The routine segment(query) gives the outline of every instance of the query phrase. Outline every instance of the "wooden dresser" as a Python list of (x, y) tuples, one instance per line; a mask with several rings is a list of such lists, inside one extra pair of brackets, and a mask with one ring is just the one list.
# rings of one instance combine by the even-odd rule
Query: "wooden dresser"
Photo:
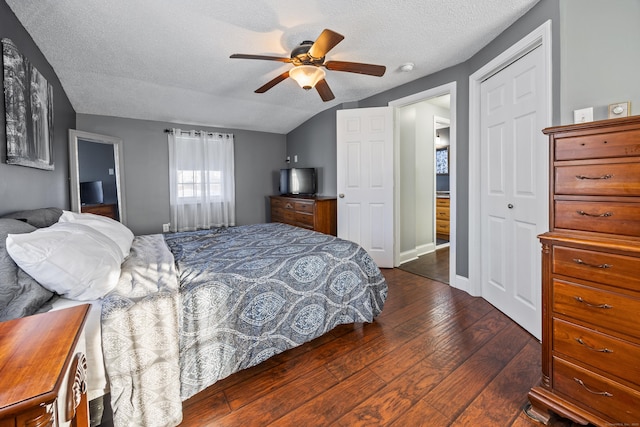
[(271, 216), (271, 221), (284, 223), (332, 235), (337, 235), (337, 199), (334, 197), (320, 197), (270, 196)]
[(108, 217), (115, 220), (119, 220), (118, 215), (118, 210), (116, 204), (100, 204), (96, 205), (85, 205), (81, 206), (81, 213), (90, 213), (94, 214)]
[(447, 197), (436, 197), (436, 237), (445, 240), (449, 240), (450, 228), (450, 199)]
[(0, 427), (79, 426), (89, 426), (88, 404), (86, 397), (86, 373), (85, 342), (83, 334), (83, 328), (90, 306), (86, 304), (69, 308), (35, 315), (0, 323)]
[(530, 391), (531, 414), (546, 422), (550, 410), (580, 424), (590, 423), (599, 426), (624, 425), (640, 425), (640, 116), (544, 129), (550, 140), (550, 231), (540, 236), (543, 254), (542, 269), (542, 383)]

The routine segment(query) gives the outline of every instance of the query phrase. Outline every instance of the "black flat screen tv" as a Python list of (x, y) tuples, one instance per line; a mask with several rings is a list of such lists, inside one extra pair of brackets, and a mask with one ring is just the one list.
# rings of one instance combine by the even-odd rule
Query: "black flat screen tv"
[(81, 205), (91, 205), (100, 204), (104, 203), (102, 181), (92, 181), (88, 182), (80, 182), (80, 193)]
[(284, 195), (304, 195), (311, 196), (316, 194), (317, 190), (317, 174), (315, 168), (290, 168), (288, 169), (281, 169), (280, 174), (280, 193)]

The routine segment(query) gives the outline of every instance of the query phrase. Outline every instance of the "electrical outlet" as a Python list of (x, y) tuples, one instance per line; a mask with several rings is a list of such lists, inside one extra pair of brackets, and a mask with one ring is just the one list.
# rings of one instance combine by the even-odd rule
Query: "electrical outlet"
[(170, 223), (166, 223), (162, 225), (162, 229), (163, 233), (166, 233), (170, 231)]

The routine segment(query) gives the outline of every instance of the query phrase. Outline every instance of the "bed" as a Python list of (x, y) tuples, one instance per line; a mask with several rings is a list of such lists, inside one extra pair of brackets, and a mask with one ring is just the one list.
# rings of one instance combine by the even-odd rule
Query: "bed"
[[(88, 359), (104, 366), (104, 376), (96, 370), (88, 380), (91, 399), (109, 390), (115, 425), (174, 426), (182, 420), (182, 402), (232, 373), (258, 364), (274, 355), (313, 339), (341, 324), (372, 321), (382, 310), (387, 295), (387, 285), (380, 271), (369, 255), (358, 245), (335, 237), (279, 223), (270, 223), (161, 235), (138, 236), (132, 239), (127, 255), (120, 264), (116, 283), (98, 299), (91, 291), (84, 300), (92, 302), (93, 330), (87, 329)], [(78, 303), (78, 298), (64, 298), (41, 303), (38, 310)], [(117, 245), (108, 247), (117, 261)], [(53, 224), (50, 228), (65, 228)]]

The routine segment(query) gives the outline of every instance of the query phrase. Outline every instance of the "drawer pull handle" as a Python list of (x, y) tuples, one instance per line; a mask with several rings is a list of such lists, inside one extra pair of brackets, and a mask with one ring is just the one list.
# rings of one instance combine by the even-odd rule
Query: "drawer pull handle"
[(575, 339), (578, 343), (582, 345), (588, 349), (596, 352), (609, 353), (613, 353), (613, 350), (611, 350), (607, 348), (597, 349), (587, 344), (580, 338), (575, 338)]
[(576, 178), (580, 180), (606, 180), (611, 178), (614, 176), (611, 174), (607, 174), (600, 176), (596, 177), (592, 177), (583, 175), (576, 175)]
[(587, 263), (582, 260), (578, 258), (572, 260), (575, 262), (575, 263), (589, 267), (603, 269), (613, 268), (613, 265), (609, 264), (598, 264), (600, 265), (591, 264)]
[(573, 298), (577, 301), (577, 302), (582, 303), (590, 307), (606, 309), (611, 309), (614, 307), (608, 304), (593, 304), (588, 302), (584, 300), (581, 297), (577, 296)]
[(613, 394), (610, 393), (605, 391), (600, 392), (591, 390), (591, 389), (586, 386), (583, 381), (579, 379), (574, 377), (573, 379), (584, 388), (584, 389), (593, 394), (599, 395), (607, 397), (613, 397)]
[(577, 213), (582, 216), (599, 217), (609, 217), (613, 216), (613, 213), (611, 212), (607, 212), (600, 214), (594, 214), (588, 213), (584, 211), (580, 210), (577, 211)]

